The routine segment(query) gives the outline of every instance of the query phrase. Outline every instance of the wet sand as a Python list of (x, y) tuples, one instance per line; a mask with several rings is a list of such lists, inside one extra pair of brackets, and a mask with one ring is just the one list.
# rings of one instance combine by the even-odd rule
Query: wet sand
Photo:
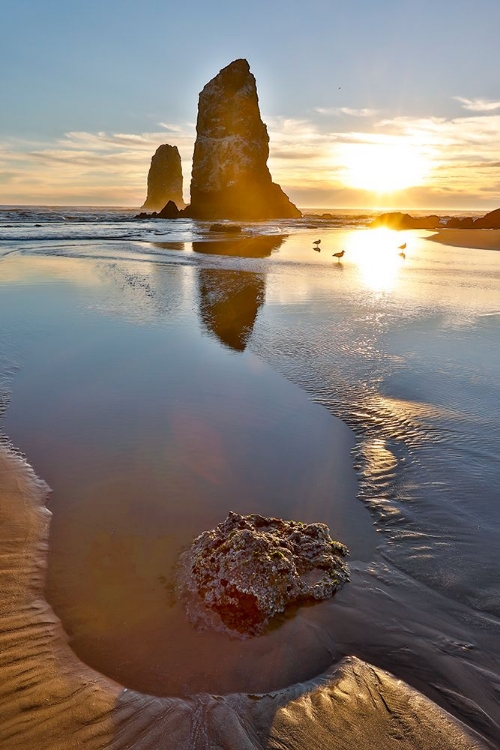
[(263, 747), (302, 750), (316, 748), (365, 748), (384, 747), (403, 750), (407, 748), (461, 750), (485, 747), (471, 732), (424, 697), (390, 675), (355, 658), (347, 658), (311, 682), (266, 695), (235, 694), (224, 697), (199, 694), (188, 699), (156, 698), (127, 690), (82, 664), (70, 649), (60, 623), (42, 596), (50, 515), (45, 507), (48, 489), (21, 458), (0, 445), (0, 539), (2, 554), (0, 561), (1, 606), (0, 611), (0, 746), (6, 750), (23, 750), (28, 747), (50, 750), (113, 748), (196, 750), (216, 745), (223, 750), (251, 750)]
[(465, 248), (478, 249), (500, 250), (500, 230), (476, 229), (469, 230), (465, 229), (444, 229), (427, 238), (428, 240), (446, 245)]

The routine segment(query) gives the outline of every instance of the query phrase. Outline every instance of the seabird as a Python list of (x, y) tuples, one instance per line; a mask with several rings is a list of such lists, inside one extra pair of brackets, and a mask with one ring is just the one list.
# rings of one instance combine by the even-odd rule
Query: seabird
[(321, 239), (319, 239), (313, 242), (314, 245), (319, 245), (321, 243)]
[(402, 250), (406, 249), (407, 245), (406, 241), (405, 243), (404, 243), (397, 248), (401, 250)]
[(336, 257), (340, 262), (340, 259), (344, 256), (345, 252), (345, 250), (343, 250), (339, 252), (333, 254), (332, 257)]

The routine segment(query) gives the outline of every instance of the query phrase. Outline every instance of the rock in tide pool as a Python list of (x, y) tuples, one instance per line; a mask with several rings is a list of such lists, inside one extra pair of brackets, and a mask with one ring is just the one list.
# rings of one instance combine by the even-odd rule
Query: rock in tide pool
[(147, 180), (147, 198), (142, 208), (154, 211), (162, 210), (169, 201), (173, 201), (177, 207), (183, 207), (183, 179), (180, 154), (176, 146), (165, 144), (159, 147), (152, 158)]
[(240, 638), (261, 634), (274, 615), (284, 611), (289, 604), (307, 600), (321, 600), (331, 597), (349, 578), (349, 570), (343, 558), (349, 553), (344, 545), (331, 539), (328, 527), (322, 523), (307, 524), (254, 514), (245, 516), (232, 512), (214, 530), (203, 532), (179, 558), (176, 585), (177, 595), (184, 605), (189, 619), (200, 630), (212, 628)]
[(269, 153), (269, 138), (265, 124), (261, 120), (255, 79), (246, 60), (240, 58), (224, 68), (200, 92), (197, 123), (197, 136), (194, 150), (191, 185), (191, 204), (185, 211), (185, 215), (200, 220), (232, 219), (239, 220), (262, 220), (300, 217), (301, 213), (277, 184), (273, 183), (267, 164)]

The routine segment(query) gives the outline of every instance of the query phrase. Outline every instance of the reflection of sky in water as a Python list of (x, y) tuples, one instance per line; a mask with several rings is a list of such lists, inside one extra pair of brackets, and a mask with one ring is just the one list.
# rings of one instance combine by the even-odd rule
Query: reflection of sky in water
[[(335, 536), (350, 545), (352, 559), (371, 559), (379, 540), (366, 509), (356, 501), (357, 486), (349, 455), (351, 435), (345, 426), (335, 422), (342, 435), (332, 431), (333, 417), (244, 348), (262, 301), (264, 277), (244, 272), (137, 264), (93, 264), (102, 282), (91, 290), (79, 284), (79, 261), (67, 260), (65, 282), (9, 286), (0, 299), (0, 315), (20, 341), (22, 370), (13, 383), (13, 395), (6, 419), (6, 432), (27, 454), (54, 491), (49, 504), (53, 514), (48, 579), (49, 597), (73, 638), (76, 651), (85, 661), (130, 686), (157, 693), (203, 690), (264, 689), (311, 676), (327, 667), (331, 657), (314, 628), (307, 627), (308, 610), (253, 644), (229, 643), (222, 635), (198, 634), (188, 626), (179, 607), (169, 607), (165, 586), (180, 546), (222, 520), (229, 510), (327, 522)], [(36, 337), (24, 337), (36, 317)], [(301, 660), (291, 657), (308, 644)]]
[[(388, 541), (384, 554), (387, 565), (402, 570), (407, 580), (424, 582), (417, 616), (433, 617), (424, 592), (433, 590), (443, 603), (438, 623), (425, 622), (426, 633), (438, 632), (436, 643), (458, 625), (447, 613), (445, 602), (460, 602), (465, 630), (460, 635), (478, 646), (459, 667), (461, 684), (482, 691), (480, 678), (469, 671), (486, 659), (499, 658), (493, 618), (499, 613), (497, 554), (500, 523), (496, 493), (500, 480), (496, 458), (498, 439), (498, 302), (500, 294), (500, 253), (448, 247), (425, 241), (426, 232), (316, 230), (291, 235), (268, 256), (250, 258), (204, 254), (174, 245), (149, 251), (146, 243), (104, 249), (97, 243), (90, 252), (99, 260), (87, 267), (73, 245), (74, 262), (47, 258), (47, 278), (63, 277), (73, 263), (74, 278), (99, 280), (94, 292), (85, 291), (83, 305), (144, 327), (180, 325), (179, 347), (193, 336), (193, 314), (203, 297), (204, 311), (197, 322), (212, 337), (203, 359), (185, 370), (203, 369), (220, 356), (217, 340), (251, 349), (358, 430), (359, 438), (354, 458), (359, 471), (361, 497), (372, 509)], [(188, 421), (172, 422), (174, 439), (187, 450), (176, 454), (179, 466), (186, 456), (202, 456), (195, 464), (206, 481), (222, 468), (220, 445), (197, 421), (196, 411)], [(235, 302), (234, 289), (250, 289), (242, 329), (227, 333), (225, 309)], [(427, 650), (412, 653), (427, 681), (433, 681), (442, 656), (427, 634)], [(353, 637), (353, 648), (370, 661), (381, 659), (366, 630)], [(416, 616), (409, 607), (392, 613), (400, 624), (403, 644), (411, 641)], [(413, 674), (395, 646), (387, 666), (410, 680)], [(249, 283), (228, 284), (224, 279), (226, 268), (243, 280), (247, 274)], [(360, 595), (354, 584), (338, 599), (345, 602)], [(102, 283), (115, 291), (104, 299), (98, 292)], [(37, 291), (27, 305), (32, 312), (41, 296)], [(339, 264), (331, 255), (343, 248), (347, 251)], [(396, 602), (402, 591), (393, 582), (391, 597)], [(13, 270), (16, 260), (8, 257), (1, 268)], [(314, 252), (312, 242), (321, 237), (321, 253)], [(129, 356), (125, 338), (121, 344), (125, 363)], [(405, 259), (399, 257), (399, 245), (406, 241)], [(57, 313), (56, 298), (47, 307)], [(252, 291), (252, 274), (260, 279)], [(395, 633), (384, 632), (388, 643)], [(127, 263), (116, 261), (121, 252)]]

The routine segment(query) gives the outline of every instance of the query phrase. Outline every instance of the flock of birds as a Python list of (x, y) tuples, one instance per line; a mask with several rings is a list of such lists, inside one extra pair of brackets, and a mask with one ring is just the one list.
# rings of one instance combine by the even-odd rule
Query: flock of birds
[[(402, 252), (399, 252), (399, 256), (404, 259), (407, 257), (404, 251), (407, 246), (406, 242), (401, 245), (397, 248)], [(313, 242), (313, 249), (317, 252), (321, 252), (321, 248), (319, 246), (321, 243), (321, 238)], [(331, 256), (337, 258), (337, 261), (340, 262), (340, 259), (345, 255), (345, 250), (343, 250), (333, 254)]]

